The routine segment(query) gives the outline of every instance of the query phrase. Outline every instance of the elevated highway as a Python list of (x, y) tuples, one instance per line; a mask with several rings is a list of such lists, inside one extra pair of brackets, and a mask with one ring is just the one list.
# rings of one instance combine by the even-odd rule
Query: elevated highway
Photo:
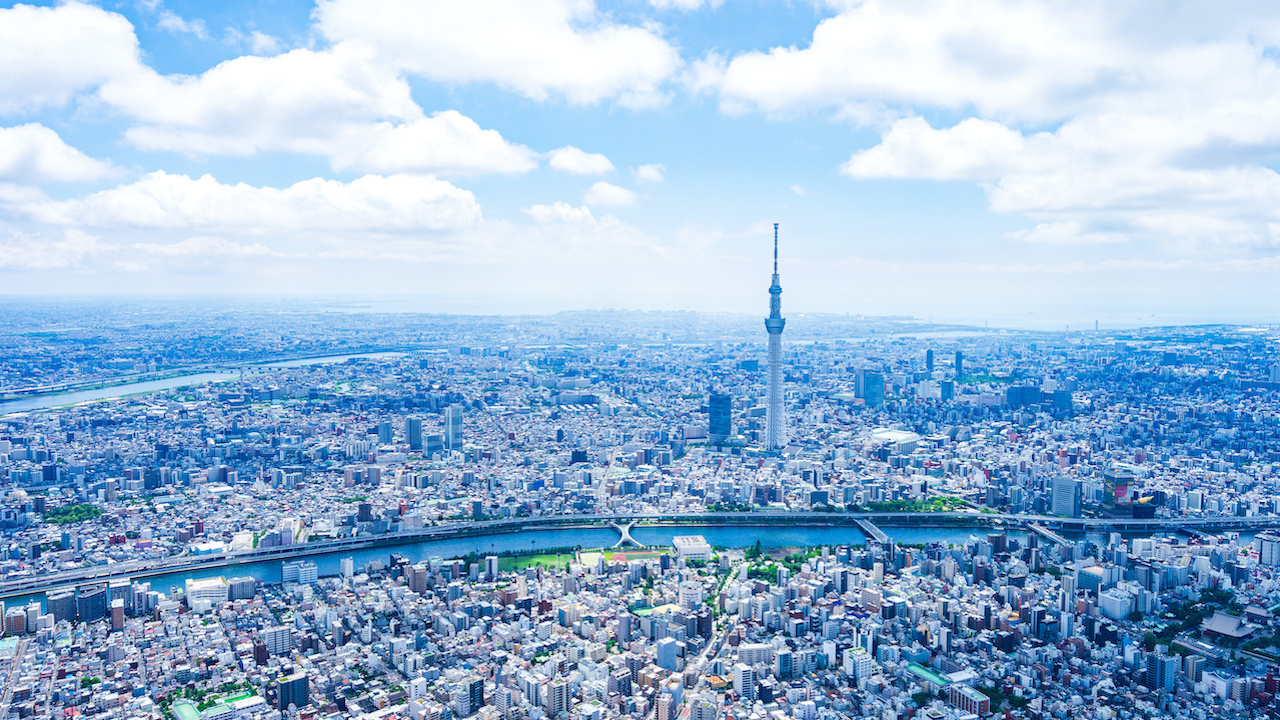
[[(790, 512), (712, 512), (704, 513), (558, 515), (451, 523), (391, 533), (314, 541), (305, 544), (256, 549), (242, 552), (176, 556), (162, 559), (109, 564), (35, 576), (13, 577), (0, 581), (0, 599), (39, 592), (58, 587), (119, 578), (141, 578), (183, 571), (275, 560), (291, 560), (309, 556), (381, 546), (539, 530), (584, 527), (626, 527), (628, 536), (635, 525), (660, 526), (692, 525), (766, 527), (777, 525), (811, 527), (862, 527), (863, 523), (900, 527), (965, 527), (1028, 528), (1032, 523), (1058, 532), (1174, 532), (1185, 529), (1192, 530), (1256, 529), (1280, 527), (1280, 516), (1149, 519), (1060, 518), (1050, 516), (968, 512), (854, 512), (832, 513)], [(868, 538), (877, 536), (863, 529)]]
[(858, 521), (858, 526), (868, 538), (883, 545), (889, 543), (889, 536), (868, 519), (864, 518)]
[(1062, 536), (1037, 523), (1028, 523), (1028, 530), (1032, 531), (1053, 542), (1061, 546), (1069, 546), (1072, 544)]

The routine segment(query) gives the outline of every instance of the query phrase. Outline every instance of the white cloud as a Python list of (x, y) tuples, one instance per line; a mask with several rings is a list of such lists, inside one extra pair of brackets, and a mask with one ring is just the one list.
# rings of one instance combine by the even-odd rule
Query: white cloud
[(527, 148), (509, 143), (496, 131), (481, 129), (472, 119), (451, 110), (397, 125), (385, 121), (371, 126), (353, 126), (345, 132), (331, 153), (333, 167), (338, 170), (355, 169), (380, 172), (415, 170), (447, 174), (490, 173), (522, 173), (537, 166), (534, 153)]
[(29, 123), (14, 127), (0, 128), (0, 181), (6, 181), (33, 184), (62, 181), (89, 181), (111, 176), (116, 172), (110, 162), (93, 159), (79, 150), (68, 145), (52, 130), (38, 123)]
[(320, 0), (315, 12), (321, 34), (333, 41), (358, 41), (376, 48), (398, 67), (422, 77), (444, 83), (490, 82), (536, 100), (561, 97), (574, 104), (587, 104), (612, 99), (631, 106), (651, 105), (665, 100), (663, 85), (677, 72), (682, 63), (678, 51), (652, 28), (621, 24), (598, 12), (591, 0), (473, 0), (464, 4), (442, 0)]
[(130, 243), (123, 242), (111, 248), (110, 267), (128, 273), (154, 273), (214, 276), (223, 277), (230, 273), (256, 275), (276, 275), (282, 266), (281, 260), (297, 260), (290, 255), (273, 250), (259, 243), (245, 244), (214, 236), (193, 236), (176, 242)]
[(876, 146), (855, 154), (840, 170), (845, 174), (854, 178), (918, 177), (942, 180), (995, 178), (1026, 161), (1022, 155), (1026, 142), (1021, 134), (996, 122), (969, 118), (951, 128), (936, 130), (921, 118), (913, 117), (897, 121)]
[(104, 274), (126, 278), (143, 273), (174, 273), (224, 277), (228, 274), (272, 274), (279, 269), (278, 260), (294, 258), (257, 243), (244, 244), (218, 237), (196, 236), (173, 242), (133, 242), (121, 239), (113, 241), (74, 228), (52, 233), (31, 233), (9, 228), (0, 230), (0, 271), (73, 273), (78, 278)]
[(253, 30), (250, 34), (250, 48), (254, 54), (267, 55), (273, 55), (279, 52), (282, 48), (282, 44), (279, 39), (275, 37), (257, 30)]
[(797, 184), (793, 184), (790, 188), (795, 195), (802, 196), (807, 196), (807, 191), (803, 187)]
[(246, 34), (237, 28), (228, 26), (224, 31), (223, 42), (229, 45), (246, 48), (254, 55), (274, 55), (279, 53), (284, 46), (280, 39), (255, 29)]
[(690, 63), (682, 72), (679, 81), (686, 91), (693, 95), (700, 95), (721, 90), (728, 68), (728, 58), (723, 54), (712, 51)]
[[(1275, 225), (1280, 222), (1280, 175), (1268, 168), (1254, 166), (1186, 167), (1179, 156), (1199, 144), (1211, 142), (1213, 131), (1187, 119), (1173, 121), (1130, 115), (1074, 118), (1053, 131), (1025, 135), (996, 122), (969, 118), (950, 128), (934, 129), (919, 117), (898, 120), (875, 147), (855, 153), (841, 169), (844, 174), (859, 179), (889, 178), (925, 178), (939, 180), (975, 180), (981, 182), (993, 211), (1026, 216), (1040, 222), (1035, 227), (1008, 234), (1011, 239), (1028, 242), (1090, 244), (1142, 240), (1183, 251), (1202, 246), (1225, 247), (1273, 246), (1278, 241)], [(1191, 147), (1179, 147), (1167, 123), (1183, 124), (1179, 139)]]
[(649, 0), (650, 5), (658, 10), (666, 10), (675, 9), (683, 11), (691, 11), (696, 10), (705, 5), (714, 10), (723, 4), (723, 0)]
[(548, 152), (548, 163), (550, 167), (556, 170), (578, 174), (592, 174), (599, 175), (607, 173), (615, 169), (613, 164), (604, 154), (588, 153), (574, 146), (566, 146)]
[(538, 223), (543, 224), (554, 222), (575, 223), (593, 223), (594, 219), (589, 208), (585, 206), (575, 207), (566, 203), (558, 201), (550, 205), (533, 205), (525, 211)]
[(371, 60), (369, 54), (348, 45), (324, 51), (300, 49), (274, 57), (243, 56), (221, 63), (199, 76), (163, 76), (151, 70), (107, 82), (99, 91), (103, 99), (144, 124), (127, 131), (127, 137), (140, 148), (203, 154), (249, 155), (265, 149), (328, 154), (336, 137), (353, 124), (367, 124), (374, 120), (406, 121), (420, 118), (422, 110), (412, 101), (407, 83)]
[(285, 254), (274, 251), (259, 243), (243, 244), (229, 241), (224, 238), (208, 236), (196, 236), (174, 243), (134, 243), (130, 247), (144, 254), (166, 258), (211, 258), (215, 257), (226, 258), (245, 259), (275, 257), (285, 257)]
[[(1046, 4), (983, 0), (961, 6), (936, 0), (904, 2), (832, 2), (836, 15), (819, 23), (808, 46), (744, 53), (723, 63), (708, 55), (703, 82), (717, 83), (723, 109), (784, 115), (818, 109), (845, 120), (882, 129), (880, 143), (853, 153), (840, 172), (856, 179), (915, 178), (980, 182), (994, 211), (1025, 216), (1035, 225), (1009, 237), (1028, 242), (1086, 243), (1140, 241), (1178, 249), (1269, 246), (1277, 242), (1273, 228), (1280, 222), (1275, 173), (1267, 167), (1280, 150), (1280, 71), (1272, 50), (1280, 43), (1280, 15), (1239, 8), (1209, 8), (1188, 3)], [(934, 127), (920, 117), (926, 110), (959, 117), (946, 127)]]
[(1009, 233), (1010, 239), (1023, 242), (1052, 244), (1113, 243), (1127, 242), (1128, 238), (1121, 233), (1089, 232), (1080, 223), (1071, 221), (1059, 221), (1061, 222), (1041, 223), (1032, 228)]
[(807, 48), (781, 47), (741, 54), (727, 63), (719, 86), (727, 109), (755, 108), (769, 112), (783, 112), (804, 107), (836, 107), (862, 113), (867, 103), (914, 104), (955, 109), (974, 107), (984, 116), (1053, 119), (1090, 98), (1120, 90), (1131, 83), (1131, 52), (1111, 34), (1119, 29), (1096, 5), (1061, 5), (985, 0), (960, 5), (939, 0), (905, 3), (870, 0), (840, 6), (840, 13), (819, 23)]
[(0, 270), (62, 270), (82, 268), (88, 259), (98, 251), (98, 238), (77, 229), (67, 229), (61, 235), (61, 239), (50, 239), (38, 234), (25, 233), (14, 229), (9, 229), (0, 236)]
[(524, 172), (537, 166), (531, 150), (505, 141), (497, 131), (480, 128), (474, 121), (451, 109), (426, 118), (411, 97), (407, 82), (354, 45), (347, 44), (324, 51), (301, 49), (270, 57), (244, 56), (220, 64), (199, 76), (162, 76), (150, 70), (104, 84), (101, 97), (143, 123), (126, 131), (126, 137), (141, 149), (173, 151), (196, 155), (245, 155), (278, 150), (327, 156), (333, 169), (391, 173), (405, 171), (459, 174)]
[(328, 233), (345, 236), (354, 233), (394, 233), (451, 230), (472, 226), (480, 221), (480, 207), (471, 193), (436, 178), (410, 175), (365, 176), (347, 183), (316, 178), (282, 188), (222, 184), (207, 174), (197, 179), (158, 171), (150, 173), (133, 183), (69, 200), (30, 201), (17, 207), (18, 211), (45, 224), (101, 228), (148, 228), (238, 232), (251, 234)]
[(633, 191), (602, 181), (594, 184), (586, 191), (583, 202), (587, 205), (634, 205), (637, 201), (639, 196)]
[(175, 33), (190, 34), (200, 39), (208, 39), (208, 34), (205, 22), (201, 18), (189, 21), (167, 9), (160, 12), (156, 27)]
[(0, 11), (0, 113), (28, 110), (64, 104), (77, 92), (93, 87), (110, 78), (130, 74), (138, 70), (138, 42), (131, 24), (123, 16), (81, 3), (70, 2), (54, 7), (38, 7), (20, 4)]
[(633, 171), (634, 176), (640, 180), (654, 182), (660, 182), (664, 180), (665, 174), (665, 166), (661, 164), (646, 164), (640, 166)]

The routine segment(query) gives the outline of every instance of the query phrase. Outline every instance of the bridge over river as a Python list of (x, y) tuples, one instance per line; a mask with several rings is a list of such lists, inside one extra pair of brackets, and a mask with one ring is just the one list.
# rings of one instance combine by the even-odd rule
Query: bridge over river
[(1063, 542), (1056, 532), (1165, 532), (1280, 527), (1280, 516), (1242, 518), (1230, 517), (1137, 520), (1133, 519), (1065, 518), (966, 511), (962, 512), (716, 512), (698, 513), (557, 515), (443, 524), (391, 533), (319, 540), (303, 544), (199, 555), (180, 555), (161, 559), (108, 564), (34, 576), (11, 577), (0, 582), (0, 598), (31, 594), (62, 586), (122, 578), (143, 578), (183, 571), (274, 560), (290, 560), (311, 556), (367, 548), (529, 531), (589, 527), (612, 527), (620, 533), (620, 540), (631, 540), (630, 533), (636, 526), (728, 526), (857, 527), (869, 538), (884, 543), (890, 539), (879, 527), (979, 527), (1027, 529)]

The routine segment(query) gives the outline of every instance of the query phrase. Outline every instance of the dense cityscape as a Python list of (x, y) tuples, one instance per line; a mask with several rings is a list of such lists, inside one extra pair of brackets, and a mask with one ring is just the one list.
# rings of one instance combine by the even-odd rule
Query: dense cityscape
[[(207, 343), (200, 364), (173, 363), (163, 344), (122, 343), (130, 320), (102, 307), (98, 331), (6, 331), (17, 358), (38, 358), (38, 347), (80, 342), (81, 352), (56, 364), (10, 359), (12, 375), (43, 366), (48, 384), (82, 379), (124, 357), (193, 374), (221, 362), (226, 375), (141, 394), (106, 383), (98, 399), (66, 404), (67, 396), (14, 393), (0, 416), (0, 478), (6, 487), (0, 590), (6, 593), (1, 673), (7, 716), (169, 718), (652, 719), (1053, 717), (1242, 717), (1275, 712), (1280, 651), (1272, 616), (1280, 600), (1280, 505), (1276, 329), (1226, 326), (1048, 334), (931, 326), (897, 319), (819, 318), (794, 324), (780, 351), (780, 411), (771, 413), (767, 348), (745, 318), (634, 313), (571, 314), (522, 324), (499, 318), (453, 318), (466, 344), (416, 331), (413, 316), (342, 313), (364, 345), (327, 346), (348, 355), (320, 358), (299, 325), (277, 327), (273, 312), (230, 311), (243, 339)], [(231, 350), (264, 335), (278, 340), (247, 363)], [(773, 418), (783, 443), (770, 447)]]
[(757, 2), (713, 0), (0, 0), (0, 720), (1280, 720), (1280, 3), (828, 0)]

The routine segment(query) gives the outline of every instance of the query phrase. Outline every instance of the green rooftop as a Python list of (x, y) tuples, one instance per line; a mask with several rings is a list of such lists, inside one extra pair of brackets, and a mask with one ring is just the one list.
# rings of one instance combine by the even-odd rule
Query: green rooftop
[(911, 663), (906, 667), (909, 671), (923, 679), (932, 683), (940, 687), (950, 684), (950, 679), (924, 666), (917, 663)]
[(186, 701), (175, 703), (172, 709), (177, 720), (200, 720), (201, 714), (192, 703)]

